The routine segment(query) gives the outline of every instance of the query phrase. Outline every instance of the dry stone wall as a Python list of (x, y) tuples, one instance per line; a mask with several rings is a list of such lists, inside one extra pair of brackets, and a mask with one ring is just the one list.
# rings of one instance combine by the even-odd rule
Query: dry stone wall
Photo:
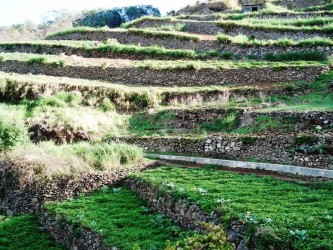
[(323, 129), (328, 129), (333, 128), (333, 112), (322, 112), (318, 111), (310, 112), (298, 112), (286, 111), (264, 112), (255, 112), (253, 108), (248, 108), (244, 109), (186, 109), (168, 110), (173, 113), (175, 117), (174, 123), (177, 128), (186, 128), (188, 129), (195, 128), (201, 125), (205, 122), (210, 122), (215, 120), (219, 118), (223, 118), (230, 114), (234, 114), (240, 121), (241, 126), (246, 126), (252, 123), (255, 119), (259, 117), (266, 116), (272, 117), (272, 119), (289, 121), (293, 122), (295, 126), (299, 126), (298, 130), (314, 130), (317, 126), (320, 130)]
[(51, 181), (42, 182), (24, 183), (20, 180), (20, 173), (17, 173), (15, 166), (8, 162), (8, 166), (3, 166), (2, 171), (0, 173), (0, 210), (7, 211), (8, 214), (36, 213), (41, 209), (41, 205), (46, 201), (57, 201), (77, 196), (81, 193), (91, 192), (105, 185), (110, 186), (116, 184), (129, 174), (138, 171), (154, 166), (143, 165), (104, 173), (89, 174), (75, 178), (77, 179), (67, 177), (57, 178)]
[[(308, 12), (292, 13), (287, 12), (283, 13), (249, 13), (249, 15), (245, 16), (245, 18), (249, 18), (270, 19), (294, 19), (301, 18), (299, 19), (308, 18), (316, 18), (318, 17), (329, 18), (333, 16), (333, 13), (329, 12), (322, 12), (316, 13), (312, 12)], [(232, 20), (233, 16), (229, 16), (217, 15), (213, 14), (211, 15), (193, 15), (175, 16), (176, 19), (181, 20), (186, 20), (205, 21), (211, 21), (228, 20)]]
[(115, 248), (107, 248), (102, 245), (102, 239), (95, 233), (85, 228), (78, 226), (75, 227), (70, 223), (60, 216), (48, 213), (47, 209), (43, 209), (39, 214), (39, 218), (42, 225), (51, 235), (57, 242), (65, 246), (69, 249), (82, 250), (111, 250)]
[[(117, 39), (121, 44), (139, 44), (142, 46), (151, 46), (156, 45), (170, 49), (186, 49), (198, 51), (216, 50), (222, 53), (227, 52), (231, 52), (239, 58), (246, 58), (249, 56), (254, 56), (262, 60), (266, 54), (278, 54), (286, 52), (293, 52), (314, 51), (322, 53), (328, 57), (333, 55), (333, 46), (280, 46), (272, 45), (258, 46), (252, 45), (254, 46), (247, 45), (241, 46), (236, 44), (222, 43), (216, 40), (185, 41), (174, 39), (164, 38), (155, 39), (136, 36), (130, 36), (128, 40), (124, 39), (119, 40), (114, 36), (115, 32), (109, 32), (110, 37)], [(93, 57), (118, 58), (142, 60), (151, 58), (150, 56), (138, 55), (115, 54), (111, 52), (85, 51), (81, 49), (72, 49), (62, 46), (41, 46), (15, 45), (9, 51), (8, 46), (0, 46), (0, 52), (10, 52), (14, 51), (19, 52), (37, 53), (56, 54), (64, 53), (67, 55), (76, 55), (86, 57)], [(73, 34), (62, 37), (54, 38), (57, 39), (67, 39), (72, 40), (76, 39), (89, 40), (103, 40), (107, 39), (105, 34), (102, 32), (98, 33), (92, 32), (88, 34)]]
[[(333, 142), (331, 132), (324, 135), (318, 134), (308, 134), (307, 136), (314, 139), (317, 143), (298, 143), (299, 133), (275, 133), (265, 134), (257, 136), (253, 135), (252, 136), (220, 135), (212, 135), (206, 138), (188, 138), (166, 137), (147, 137), (135, 138), (137, 137), (114, 138), (110, 140), (122, 141), (140, 146), (149, 152), (155, 152), (178, 153), (190, 155), (198, 155), (206, 157), (211, 157), (235, 160), (245, 160), (254, 159), (262, 162), (267, 161), (302, 166), (325, 169), (333, 169)], [(320, 149), (323, 145), (323, 151), (313, 151), (314, 147)]]
[(315, 31), (305, 31), (299, 30), (288, 31), (273, 29), (267, 29), (251, 27), (251, 28), (244, 27), (240, 27), (234, 26), (236, 27), (224, 27), (221, 32), (231, 36), (236, 36), (241, 34), (244, 35), (254, 37), (255, 39), (262, 40), (276, 40), (285, 38), (290, 39), (297, 41), (307, 39), (318, 37), (325, 38), (330, 38), (332, 34), (323, 33), (325, 32)]
[(166, 86), (183, 86), (206, 85), (237, 84), (247, 84), (276, 83), (302, 81), (313, 82), (320, 75), (330, 69), (325, 66), (297, 67), (283, 68), (251, 68), (223, 69), (219, 70), (215, 69), (187, 70), (188, 69), (162, 70), (155, 70), (135, 68), (118, 68), (110, 67), (106, 68), (95, 66), (88, 67), (80, 66), (69, 66), (61, 67), (48, 64), (34, 64), (30, 65), (22, 61), (8, 61), (0, 62), (0, 71), (9, 72), (13, 72), (23, 74), (40, 74), (45, 75), (78, 78), (93, 80), (103, 80), (113, 82), (119, 82), (131, 84)]
[(316, 37), (324, 37), (329, 38), (332, 36), (323, 32), (317, 31), (284, 31), (276, 29), (270, 29), (258, 28), (235, 26), (226, 26), (221, 23), (221, 25), (215, 22), (203, 21), (174, 21), (152, 20), (145, 20), (135, 26), (142, 29), (147, 28), (158, 28), (163, 26), (178, 25), (184, 25), (186, 32), (198, 34), (212, 35), (216, 35), (222, 33), (234, 36), (241, 34), (254, 37), (260, 40), (277, 40), (283, 38), (287, 38), (295, 40), (301, 40)]
[[(173, 222), (185, 228), (192, 229), (199, 231), (203, 231), (198, 222), (202, 222), (214, 224), (220, 224), (220, 217), (221, 215), (214, 211), (209, 214), (203, 211), (197, 204), (187, 201), (185, 198), (181, 199), (176, 199), (169, 193), (163, 192), (158, 188), (151, 185), (139, 179), (131, 178), (126, 181), (126, 185), (135, 192), (142, 199), (146, 201), (153, 210), (164, 214), (173, 220)], [(228, 241), (234, 243), (238, 246), (237, 250), (244, 250), (249, 248), (244, 248), (244, 244), (243, 240), (245, 232), (245, 228), (244, 224), (238, 221), (233, 221), (230, 225), (227, 232), (228, 236)]]
[(309, 7), (314, 6), (330, 3), (332, 2), (329, 0), (283, 0), (279, 2), (281, 3), (280, 4), (289, 8), (294, 9), (300, 9)]

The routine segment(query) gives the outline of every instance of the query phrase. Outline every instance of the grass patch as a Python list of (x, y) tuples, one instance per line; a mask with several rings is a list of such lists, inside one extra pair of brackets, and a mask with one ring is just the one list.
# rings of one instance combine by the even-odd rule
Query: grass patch
[(195, 41), (193, 42), (199, 41), (199, 36), (195, 35), (183, 34), (185, 33), (170, 31), (158, 31), (143, 29), (129, 29), (126, 31), (130, 34), (133, 34), (138, 35), (149, 38), (153, 37), (154, 38), (162, 38), (177, 39), (182, 40)]
[(129, 120), (129, 133), (132, 133), (138, 136), (151, 135), (155, 134), (156, 135), (162, 135), (166, 133), (172, 133), (175, 127), (176, 115), (171, 111), (167, 110), (165, 111), (161, 111), (155, 114), (147, 116), (148, 115), (144, 113), (140, 113), (131, 117)]
[(0, 219), (0, 249), (13, 250), (42, 250), (46, 249), (51, 250), (63, 250), (64, 248), (60, 246), (53, 241), (51, 237), (39, 224), (36, 218), (30, 215), (23, 215), (18, 217), (10, 217), (6, 219)]
[(5, 154), (0, 155), (0, 164), (5, 170), (6, 163), (11, 162), (18, 171), (24, 173), (23, 179), (28, 182), (50, 180), (62, 176), (70, 176), (77, 177), (87, 173), (110, 171), (122, 169), (139, 164), (143, 163), (143, 153), (141, 149), (135, 146), (120, 143), (120, 144), (113, 143), (109, 144), (105, 143), (81, 143), (57, 146), (50, 142), (46, 142), (36, 145), (17, 146)]
[[(160, 169), (150, 170), (138, 174), (134, 176), (159, 187), (163, 190), (173, 193), (176, 197), (186, 197), (189, 201), (199, 204), (206, 212), (218, 211), (223, 214), (222, 221), (226, 227), (231, 221), (240, 220), (248, 225), (246, 234), (250, 235), (257, 229), (258, 234), (257, 249), (266, 249), (267, 245), (273, 245), (279, 249), (331, 249), (333, 245), (331, 234), (333, 230), (333, 223), (331, 223), (333, 216), (332, 191), (332, 183), (320, 184), (304, 184), (290, 183), (269, 177), (257, 177), (253, 175), (244, 175), (219, 171), (184, 169), (169, 167), (165, 167)], [(173, 183), (174, 188), (166, 185), (164, 183)]]
[(113, 30), (106, 28), (95, 28), (83, 27), (79, 27), (77, 28), (71, 29), (64, 31), (51, 34), (46, 37), (48, 40), (72, 34), (83, 34), (91, 32), (124, 32), (130, 34), (146, 37), (151, 38), (165, 38), (176, 39), (192, 41), (197, 41), (199, 40), (199, 36), (195, 35), (186, 34), (179, 32), (172, 31), (168, 32), (169, 31), (158, 31), (142, 29), (138, 29), (132, 28), (124, 30), (119, 29), (117, 30)]
[(74, 28), (62, 31), (47, 35), (45, 39), (47, 39), (49, 40), (53, 38), (64, 36), (72, 34), (80, 33), (83, 34), (85, 33), (98, 31), (99, 32), (109, 32), (110, 30), (110, 28), (102, 27), (104, 28), (100, 28), (82, 27), (76, 27)]
[(270, 53), (265, 55), (264, 58), (265, 60), (270, 61), (317, 61), (323, 61), (327, 60), (327, 58), (325, 54), (320, 52), (310, 51), (305, 51), (303, 52), (288, 52), (276, 54)]
[(281, 23), (273, 23), (275, 22), (270, 20), (276, 20), (274, 19), (270, 19), (269, 18), (267, 22), (263, 22), (260, 18), (256, 22), (256, 19), (253, 20), (249, 19), (243, 19), (245, 20), (237, 21), (230, 21), (226, 20), (222, 22), (219, 22), (216, 24), (228, 30), (232, 30), (232, 29), (241, 27), (245, 28), (261, 30), (270, 30), (278, 32), (281, 31), (289, 31), (312, 32), (320, 32), (328, 34), (332, 34), (333, 32), (333, 25), (330, 23), (326, 25), (320, 26), (299, 26), (293, 25), (293, 24), (289, 19), (289, 24), (286, 20), (284, 25), (281, 21), (277, 21)]
[(46, 64), (47, 62), (47, 58), (43, 57), (31, 57), (33, 58), (29, 58), (26, 62), (28, 62), (26, 63), (30, 65), (35, 64)]
[(250, 37), (243, 35), (231, 36), (224, 34), (219, 34), (216, 39), (222, 43), (226, 43), (238, 45), (243, 46), (279, 46), (283, 47), (292, 46), (306, 47), (323, 46), (333, 46), (333, 40), (328, 38), (322, 38), (318, 37), (312, 38), (296, 41), (289, 39), (267, 40), (262, 40), (254, 39)]
[(171, 221), (162, 215), (150, 211), (142, 201), (132, 191), (125, 188), (104, 188), (89, 196), (79, 198), (74, 200), (51, 204), (46, 205), (47, 210), (60, 216), (66, 221), (72, 224), (74, 228), (81, 226), (88, 228), (99, 234), (103, 239), (105, 246), (127, 250), (138, 249), (164, 249), (168, 241), (173, 243), (184, 238), (192, 233), (183, 231), (178, 227), (173, 225)]
[(214, 120), (211, 122), (204, 122), (201, 127), (202, 130), (216, 132), (222, 132), (220, 131), (226, 132), (230, 131), (238, 127), (240, 122), (238, 114), (232, 112), (222, 118), (218, 118)]

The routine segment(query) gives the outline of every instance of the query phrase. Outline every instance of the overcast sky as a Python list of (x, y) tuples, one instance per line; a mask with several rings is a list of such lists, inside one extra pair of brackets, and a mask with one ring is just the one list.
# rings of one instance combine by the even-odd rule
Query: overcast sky
[(152, 5), (160, 9), (162, 14), (173, 9), (176, 10), (189, 4), (195, 3), (195, 0), (123, 0), (119, 1), (109, 0), (0, 0), (0, 26), (21, 23), (27, 20), (30, 20), (36, 24), (40, 23), (42, 16), (46, 14), (49, 11), (62, 9), (66, 9), (75, 11), (88, 9), (105, 8), (121, 7), (135, 5)]

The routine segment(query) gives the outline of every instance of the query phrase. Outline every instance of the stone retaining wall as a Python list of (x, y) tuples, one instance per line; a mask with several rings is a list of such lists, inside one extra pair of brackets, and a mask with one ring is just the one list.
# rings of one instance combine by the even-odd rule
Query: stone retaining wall
[[(149, 37), (141, 35), (129, 33), (125, 31), (118, 31), (115, 30), (111, 31), (95, 31), (80, 33), (73, 33), (64, 35), (54, 36), (47, 40), (84, 40), (101, 41), (105, 41), (109, 39), (116, 39), (119, 43), (124, 44), (131, 44), (143, 46), (151, 46), (156, 45), (167, 48), (172, 48), (177, 49), (184, 48), (182, 49), (204, 50), (208, 50), (212, 49), (218, 41), (210, 40), (202, 40), (197, 42), (190, 40), (185, 40), (174, 38), (174, 39), (166, 37)], [(171, 45), (169, 41), (173, 41)]]
[(93, 80), (103, 80), (113, 82), (119, 82), (131, 84), (166, 86), (171, 86), (175, 85), (180, 86), (209, 85), (234, 84), (258, 84), (290, 82), (301, 81), (313, 82), (320, 75), (330, 69), (325, 66), (297, 67), (283, 68), (251, 68), (223, 69), (219, 70), (215, 69), (187, 70), (188, 69), (166, 70), (155, 70), (135, 68), (119, 68), (109, 67), (105, 69), (97, 66), (86, 67), (82, 66), (72, 66), (58, 67), (48, 64), (35, 64), (29, 65), (25, 62), (21, 61), (8, 61), (0, 62), (0, 71), (9, 72), (13, 72), (23, 74), (38, 74), (62, 77), (66, 77), (79, 78)]
[(330, 3), (332, 2), (329, 0), (281, 0), (279, 4), (287, 7), (291, 9), (300, 9), (309, 7), (314, 6)]
[(91, 192), (105, 185), (114, 185), (118, 183), (130, 173), (142, 170), (154, 166), (144, 165), (136, 167), (128, 168), (105, 173), (87, 174), (76, 179), (67, 177), (56, 178), (52, 180), (41, 182), (22, 183), (20, 174), (12, 163), (9, 163), (5, 166), (1, 166), (0, 173), (0, 209), (7, 211), (7, 214), (13, 214), (34, 213), (38, 212), (45, 201), (57, 201), (66, 199), (71, 197), (75, 197), (84, 192)]
[(267, 29), (250, 27), (232, 26), (224, 26), (222, 21), (220, 26), (217, 22), (203, 21), (176, 21), (154, 20), (144, 20), (140, 23), (136, 24), (136, 27), (141, 29), (152, 28), (158, 28), (163, 26), (178, 25), (184, 25), (185, 31), (189, 33), (211, 35), (216, 35), (222, 33), (234, 36), (241, 34), (249, 36), (253, 36), (257, 39), (262, 40), (277, 40), (282, 38), (286, 38), (296, 40), (302, 40), (310, 38), (319, 37), (323, 37), (330, 38), (331, 35), (318, 31), (284, 31), (276, 29)]
[(224, 27), (222, 33), (224, 33), (231, 36), (236, 36), (240, 34), (253, 37), (256, 39), (261, 40), (276, 40), (285, 38), (290, 39), (297, 41), (307, 39), (318, 37), (323, 38), (330, 38), (332, 35), (323, 32), (317, 31), (304, 31), (300, 30), (286, 31), (274, 29), (267, 29), (251, 27), (251, 28), (244, 27), (240, 27), (234, 26), (236, 27)]
[(79, 250), (110, 250), (114, 248), (108, 248), (103, 246), (101, 238), (95, 233), (88, 229), (81, 227), (77, 225), (72, 225), (60, 216), (51, 214), (44, 208), (39, 215), (39, 219), (42, 226), (50, 233), (54, 240), (63, 245), (68, 249)]
[[(110, 140), (122, 141), (130, 144), (134, 144), (144, 148), (145, 151), (152, 152), (158, 152), (177, 153), (189, 155), (199, 155), (205, 157), (212, 157), (221, 159), (242, 160), (254, 159), (260, 162), (267, 161), (293, 165), (310, 167), (324, 169), (333, 169), (333, 142), (331, 132), (324, 135), (316, 134), (308, 134), (309, 138), (313, 138), (318, 142), (314, 143), (304, 143), (298, 144), (297, 139), (300, 135), (297, 133), (271, 133), (266, 135), (253, 136), (219, 135), (214, 135), (204, 138), (158, 137), (140, 137), (142, 138), (131, 137), (115, 138)], [(320, 148), (320, 145), (325, 146), (322, 152), (316, 151), (311, 151), (311, 149)]]
[[(142, 200), (146, 201), (153, 210), (164, 214), (173, 220), (177, 224), (183, 227), (200, 231), (202, 229), (198, 223), (202, 222), (214, 224), (219, 224), (221, 215), (213, 211), (209, 214), (203, 211), (197, 204), (188, 202), (186, 199), (176, 199), (169, 193), (163, 192), (158, 188), (151, 185), (139, 179), (130, 178), (126, 182), (127, 186), (135, 192)], [(231, 223), (227, 232), (228, 236), (228, 241), (236, 244), (238, 250), (246, 249), (243, 242), (245, 227), (241, 222), (235, 221)], [(249, 249), (254, 249), (250, 247)]]
[[(108, 38), (112, 38), (116, 39), (123, 44), (139, 44), (142, 46), (151, 46), (156, 45), (170, 49), (186, 49), (198, 51), (216, 50), (222, 53), (227, 52), (231, 52), (239, 58), (246, 58), (249, 56), (254, 56), (259, 59), (263, 59), (266, 54), (278, 54), (286, 52), (295, 52), (314, 51), (322, 53), (328, 57), (333, 55), (333, 46), (278, 46), (274, 45), (256, 46), (241, 46), (236, 44), (222, 43), (216, 40), (200, 40), (196, 42), (192, 41), (184, 41), (175, 39), (165, 38), (154, 39), (131, 35), (126, 39), (120, 39), (116, 32), (91, 32), (88, 34), (73, 34), (55, 38), (53, 39), (77, 40), (75, 39), (84, 40), (105, 40)], [(70, 49), (63, 46), (48, 47), (44, 46), (38, 47), (39, 46), (17, 45), (10, 50), (4, 46), (0, 46), (0, 52), (7, 52), (11, 51), (36, 53), (57, 54), (64, 53), (68, 55), (72, 55), (74, 54), (85, 57), (108, 58), (120, 58), (141, 60), (151, 58), (150, 56), (136, 55), (115, 54), (111, 52), (100, 52), (96, 51), (92, 52), (83, 51), (82, 49)]]
[[(327, 12), (318, 12), (320, 13), (313, 12), (309, 12), (291, 13), (285, 12), (287, 13), (256, 13), (252, 15), (251, 12), (249, 15), (245, 15), (245, 18), (249, 18), (270, 19), (295, 19), (300, 18), (298, 19), (316, 18), (320, 17), (325, 18), (331, 18), (333, 15), (333, 13)], [(191, 15), (179, 16), (175, 16), (176, 19), (183, 20), (207, 21), (229, 20), (232, 20), (232, 16), (227, 16), (211, 14), (212, 15)]]
[(253, 108), (249, 108), (245, 109), (184, 109), (168, 110), (175, 115), (175, 121), (169, 121), (175, 123), (176, 128), (185, 128), (190, 129), (199, 127), (202, 123), (206, 122), (210, 122), (215, 120), (219, 118), (223, 118), (232, 113), (240, 120), (240, 127), (246, 126), (252, 123), (256, 118), (264, 116), (269, 116), (277, 120), (292, 120), (295, 126), (302, 125), (297, 130), (312, 130), (319, 125), (323, 129), (327, 129), (333, 126), (333, 112), (322, 112), (318, 111), (310, 112), (295, 112), (289, 111), (261, 112), (257, 112), (253, 111)]

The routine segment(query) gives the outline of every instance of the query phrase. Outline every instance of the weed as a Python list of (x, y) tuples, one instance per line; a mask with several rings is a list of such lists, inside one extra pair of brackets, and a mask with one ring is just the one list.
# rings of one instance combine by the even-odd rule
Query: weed
[(30, 58), (25, 62), (30, 65), (35, 64), (43, 64), (47, 63), (47, 58), (45, 57), (34, 57)]

